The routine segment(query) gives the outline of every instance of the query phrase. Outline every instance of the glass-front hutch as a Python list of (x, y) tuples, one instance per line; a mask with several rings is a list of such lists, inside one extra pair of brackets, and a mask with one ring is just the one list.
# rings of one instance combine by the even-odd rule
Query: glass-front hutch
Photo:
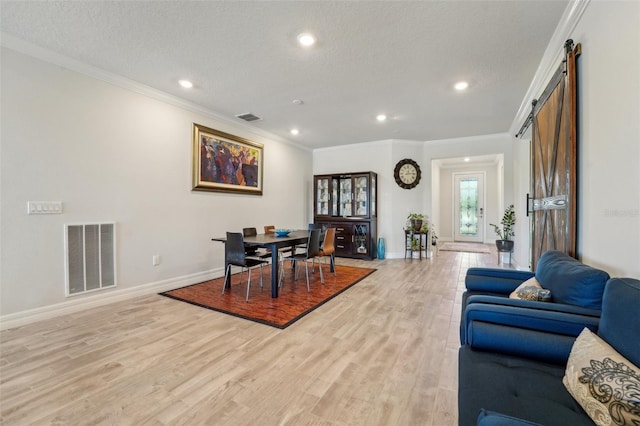
[(377, 175), (373, 172), (362, 172), (360, 173), (349, 173), (314, 176), (314, 222), (325, 225), (325, 227), (336, 227), (336, 256), (370, 259), (376, 257), (376, 237), (377, 213), (376, 209), (377, 189)]

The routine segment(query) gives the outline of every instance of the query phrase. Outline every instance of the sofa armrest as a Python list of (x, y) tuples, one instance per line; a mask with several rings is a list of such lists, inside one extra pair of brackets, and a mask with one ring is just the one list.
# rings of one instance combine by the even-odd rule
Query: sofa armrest
[(585, 327), (595, 332), (598, 327), (599, 317), (588, 316), (575, 314), (507, 306), (500, 306), (480, 304), (471, 304), (465, 310), (463, 317), (464, 324), (461, 328), (461, 344), (470, 346), (475, 349), (485, 350), (535, 359), (556, 364), (566, 363), (575, 339)]
[(511, 293), (516, 288), (523, 282), (535, 276), (534, 272), (492, 268), (475, 268), (468, 268), (465, 278), (465, 286), (469, 291), (505, 294)]

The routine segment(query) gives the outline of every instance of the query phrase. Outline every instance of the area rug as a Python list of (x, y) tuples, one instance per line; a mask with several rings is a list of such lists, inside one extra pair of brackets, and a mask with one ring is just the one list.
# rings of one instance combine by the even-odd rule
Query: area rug
[(490, 249), (487, 245), (480, 243), (472, 243), (450, 242), (444, 242), (439, 248), (440, 251), (453, 251), (460, 252), (483, 253), (490, 253)]
[(245, 302), (247, 279), (246, 271), (242, 276), (242, 283), (239, 272), (231, 276), (231, 289), (222, 294), (223, 277), (165, 292), (159, 294), (167, 297), (209, 309), (282, 329), (287, 327), (371, 274), (375, 269), (336, 265), (336, 274), (330, 273), (328, 265), (323, 267), (325, 285), (321, 284), (318, 266), (315, 267), (315, 274), (309, 267), (310, 292), (307, 292), (304, 264), (300, 266), (298, 279), (294, 281), (293, 270), (286, 263), (283, 284), (278, 298), (271, 298), (271, 281), (270, 276), (271, 266), (263, 267), (263, 288), (260, 288), (260, 268), (252, 269), (250, 299)]

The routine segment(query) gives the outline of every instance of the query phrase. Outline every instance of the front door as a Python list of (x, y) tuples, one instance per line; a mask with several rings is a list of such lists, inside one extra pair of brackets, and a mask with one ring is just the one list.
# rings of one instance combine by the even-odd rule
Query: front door
[(484, 173), (454, 173), (454, 240), (468, 242), (483, 242), (484, 236)]

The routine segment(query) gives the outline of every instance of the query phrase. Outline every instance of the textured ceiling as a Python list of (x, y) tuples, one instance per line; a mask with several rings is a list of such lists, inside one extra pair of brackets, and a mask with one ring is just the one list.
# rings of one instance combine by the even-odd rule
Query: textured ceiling
[[(103, 1), (64, 2), (0, 1), (1, 32), (193, 102), (233, 121), (237, 114), (250, 112), (264, 119), (252, 125), (308, 148), (314, 148), (387, 139), (433, 140), (507, 132), (568, 1), (381, 1), (205, 2), (187, 1), (155, 2)], [(296, 36), (303, 31), (314, 32), (319, 42), (311, 49), (298, 46)], [(469, 80), (470, 86), (466, 93), (456, 93), (451, 86), (458, 80)], [(195, 87), (187, 92), (176, 84), (181, 77), (193, 80)], [(381, 112), (392, 119), (382, 124), (374, 119)], [(292, 126), (301, 129), (297, 137), (288, 133)], [(294, 98), (304, 100), (304, 105), (293, 105)]]

